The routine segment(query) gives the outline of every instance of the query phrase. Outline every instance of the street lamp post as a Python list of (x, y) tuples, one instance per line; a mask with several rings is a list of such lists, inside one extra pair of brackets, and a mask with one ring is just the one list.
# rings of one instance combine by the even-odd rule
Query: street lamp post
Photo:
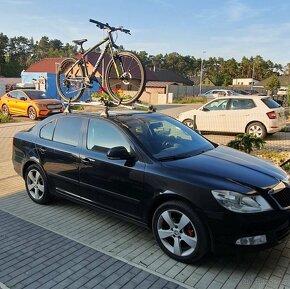
[[(201, 94), (202, 84), (203, 70), (203, 64), (204, 56), (202, 56), (201, 62), (200, 77), (200, 89), (199, 94)], [(207, 53), (205, 52), (207, 51), (203, 51), (203, 54)]]
[(253, 61), (252, 75), (251, 87), (251, 91), (253, 89), (254, 75), (255, 61)]

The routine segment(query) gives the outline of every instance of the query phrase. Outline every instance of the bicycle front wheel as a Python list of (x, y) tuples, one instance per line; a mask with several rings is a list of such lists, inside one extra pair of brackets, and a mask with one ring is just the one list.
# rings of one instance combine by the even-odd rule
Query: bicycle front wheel
[(75, 101), (79, 99), (82, 95), (84, 91), (85, 87), (85, 81), (83, 68), (80, 64), (76, 64), (77, 60), (72, 58), (68, 58), (62, 61), (57, 72), (56, 79), (56, 83), (57, 89), (62, 99), (66, 101)]
[(145, 84), (145, 71), (144, 67), (142, 63), (134, 53), (125, 51), (117, 53), (109, 62), (105, 74), (105, 79), (106, 89), (109, 95), (116, 101), (122, 100), (122, 104), (129, 104), (139, 99), (144, 90)]

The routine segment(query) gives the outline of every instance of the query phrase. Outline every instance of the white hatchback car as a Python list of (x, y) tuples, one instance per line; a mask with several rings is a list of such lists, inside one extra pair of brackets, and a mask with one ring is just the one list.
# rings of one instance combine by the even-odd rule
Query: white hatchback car
[(193, 119), (195, 119), (195, 126), (199, 131), (216, 132), (246, 133), (253, 134), (258, 137), (265, 138), (267, 134), (272, 134), (282, 130), (286, 125), (285, 109), (271, 98), (266, 96), (232, 96), (230, 97), (222, 97), (211, 101), (196, 110), (192, 110), (182, 113), (178, 116), (178, 120), (190, 127), (194, 127), (194, 123)]

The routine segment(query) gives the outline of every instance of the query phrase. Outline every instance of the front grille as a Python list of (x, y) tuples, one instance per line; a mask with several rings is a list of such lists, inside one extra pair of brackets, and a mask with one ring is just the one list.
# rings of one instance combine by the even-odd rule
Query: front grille
[(282, 209), (285, 209), (290, 208), (290, 187), (285, 184), (282, 182), (281, 182), (274, 188), (269, 192), (271, 197), (275, 200)]
[(62, 108), (62, 104), (48, 104), (47, 107), (49, 109), (58, 109)]

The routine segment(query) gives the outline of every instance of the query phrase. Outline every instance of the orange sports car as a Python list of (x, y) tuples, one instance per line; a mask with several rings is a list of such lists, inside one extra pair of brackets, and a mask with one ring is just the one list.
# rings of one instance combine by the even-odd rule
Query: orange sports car
[(15, 90), (8, 92), (1, 97), (0, 98), (0, 106), (1, 110), (4, 115), (15, 114), (28, 116), (30, 119), (35, 120), (38, 118), (43, 118), (48, 116), (52, 114), (59, 113), (64, 111), (64, 106), (62, 102), (56, 99), (51, 99), (46, 96), (45, 92), (38, 90), (28, 89), (26, 90)]

